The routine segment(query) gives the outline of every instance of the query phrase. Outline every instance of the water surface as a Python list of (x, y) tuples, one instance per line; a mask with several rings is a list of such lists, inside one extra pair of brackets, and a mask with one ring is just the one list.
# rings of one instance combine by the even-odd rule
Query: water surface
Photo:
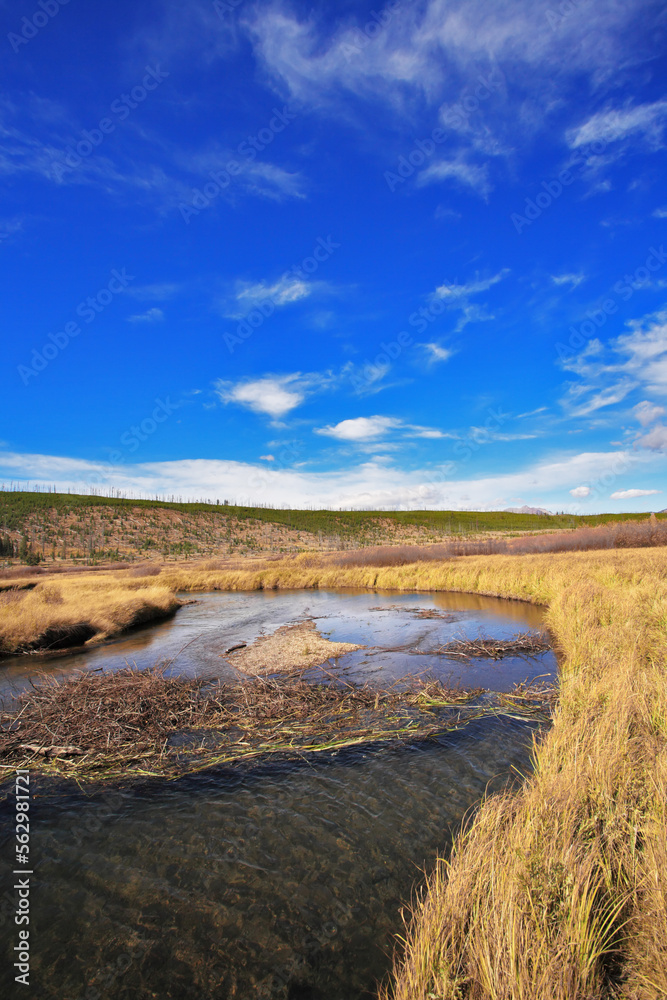
[[(224, 652), (237, 642), (249, 642), (288, 623), (314, 616), (318, 629), (331, 640), (358, 643), (369, 647), (339, 658), (335, 667), (346, 679), (358, 682), (390, 683), (402, 676), (426, 672), (441, 679), (503, 692), (528, 676), (542, 673), (555, 677), (556, 663), (551, 651), (536, 657), (516, 656), (497, 661), (483, 659), (464, 661), (432, 652), (453, 639), (481, 635), (508, 638), (517, 632), (543, 628), (543, 609), (525, 603), (466, 594), (347, 591), (286, 591), (225, 592), (180, 595), (182, 599), (196, 601), (180, 609), (174, 618), (147, 626), (75, 654), (40, 657), (20, 656), (0, 660), (0, 697), (16, 691), (41, 674), (62, 675), (77, 670), (115, 670), (130, 664), (143, 668), (165, 660), (172, 661), (171, 672), (236, 680), (242, 676), (225, 661)], [(446, 617), (430, 619), (418, 617), (419, 609), (433, 609)]]
[[(289, 1000), (362, 1000), (388, 971), (396, 934), (402, 931), (401, 911), (440, 853), (446, 852), (463, 816), (486, 794), (530, 769), (531, 724), (506, 719), (482, 719), (461, 730), (396, 748), (374, 745), (287, 761), (214, 769), (171, 782), (156, 780), (123, 788), (82, 788), (35, 778), (31, 815), (32, 903), (31, 929), (32, 973), (30, 990), (19, 994), (11, 970), (15, 928), (5, 935), (0, 980), (10, 993), (56, 1000), (170, 1000), (243, 1000), (262, 997)], [(131, 661), (141, 668), (168, 658), (175, 673), (237, 678), (223, 656), (225, 648), (309, 615), (331, 639), (364, 643), (369, 647), (341, 658), (327, 668), (344, 678), (383, 685), (422, 671), (504, 691), (516, 680), (556, 671), (553, 656), (463, 663), (433, 652), (443, 643), (465, 635), (504, 636), (542, 627), (541, 611), (528, 605), (456, 594), (400, 594), (307, 592), (204, 594), (169, 620), (76, 655), (43, 661), (40, 668), (50, 673), (119, 668)], [(12, 886), (13, 802), (6, 800), (0, 811), (2, 885)], [(21, 687), (35, 669), (29, 658), (15, 658), (4, 666), (5, 691)], [(423, 618), (420, 609), (434, 609), (445, 617)]]

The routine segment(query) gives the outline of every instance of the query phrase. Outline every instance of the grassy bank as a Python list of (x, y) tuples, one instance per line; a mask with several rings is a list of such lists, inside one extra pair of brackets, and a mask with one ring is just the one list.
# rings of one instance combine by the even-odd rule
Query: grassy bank
[[(111, 575), (96, 575), (51, 577), (32, 585), (32, 589), (11, 589), (0, 592), (0, 656), (21, 652), (57, 650), (76, 646), (92, 640), (101, 640), (133, 626), (167, 616), (180, 606), (172, 591), (149, 577), (136, 579)], [(15, 586), (25, 586), (27, 581), (17, 580)]]
[[(450, 860), (439, 864), (416, 908), (383, 1000), (561, 1000), (615, 998), (650, 1000), (667, 994), (667, 549), (661, 547), (547, 554), (470, 556), (446, 562), (432, 561), (393, 566), (337, 565), (328, 557), (305, 556), (234, 569), (166, 569), (158, 576), (167, 599), (174, 600), (170, 590), (247, 590), (271, 588), (339, 587), (470, 592), (524, 600), (548, 606), (547, 621), (563, 653), (560, 702), (550, 732), (538, 750), (534, 771), (518, 794), (490, 797), (458, 840)], [(149, 592), (155, 580), (139, 580), (133, 584)], [(115, 579), (98, 575), (93, 582)]]
[(667, 994), (667, 549), (659, 548), (512, 556), (470, 557), (447, 563), (424, 563), (392, 567), (312, 565), (298, 560), (232, 573), (172, 573), (168, 582), (183, 589), (247, 589), (271, 587), (350, 587), (411, 590), (454, 590), (521, 599), (548, 606), (547, 621), (564, 654), (560, 702), (552, 728), (537, 754), (535, 770), (519, 794), (490, 798), (458, 840), (450, 861), (440, 863), (415, 911), (391, 981), (382, 994), (385, 1000), (506, 1000), (622, 998), (644, 1000)]

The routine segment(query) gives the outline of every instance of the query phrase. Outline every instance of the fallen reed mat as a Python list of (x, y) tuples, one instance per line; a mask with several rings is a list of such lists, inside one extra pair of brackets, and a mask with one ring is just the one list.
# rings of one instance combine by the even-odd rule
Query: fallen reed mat
[(450, 688), (437, 681), (416, 680), (388, 690), (339, 682), (312, 684), (299, 677), (257, 678), (229, 685), (218, 681), (167, 676), (163, 667), (142, 670), (130, 667), (114, 673), (87, 673), (62, 681), (47, 679), (22, 694), (0, 716), (0, 781), (22, 766), (39, 773), (86, 779), (116, 779), (144, 775), (171, 777), (220, 764), (288, 753), (304, 754), (384, 740), (393, 743), (461, 728), (473, 719), (501, 715), (547, 723), (557, 695), (554, 688), (545, 684), (519, 685), (509, 694), (490, 694), (479, 688)]

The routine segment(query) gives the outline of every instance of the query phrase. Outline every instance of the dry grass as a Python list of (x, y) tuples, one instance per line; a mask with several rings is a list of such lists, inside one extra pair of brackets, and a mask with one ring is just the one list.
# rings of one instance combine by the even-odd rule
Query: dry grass
[(134, 625), (168, 615), (180, 605), (169, 588), (138, 580), (122, 580), (111, 575), (78, 575), (44, 579), (30, 590), (8, 590), (0, 594), (0, 656), (20, 652), (55, 650), (77, 646), (91, 640), (103, 639)]
[(356, 644), (330, 641), (321, 635), (312, 621), (304, 621), (293, 624), (282, 626), (270, 635), (260, 637), (252, 644), (237, 652), (232, 653), (225, 658), (236, 667), (249, 674), (258, 675), (264, 673), (288, 672), (313, 667), (362, 647)]
[[(665, 668), (667, 649), (667, 552), (656, 550), (469, 560), (440, 575), (439, 583), (460, 589), (526, 598), (549, 605), (548, 622), (566, 656), (562, 671), (560, 704), (552, 728), (536, 755), (535, 771), (519, 794), (491, 797), (458, 840), (450, 861), (441, 861), (415, 911), (391, 982), (381, 994), (399, 1000), (488, 1000), (566, 1000), (620, 997), (644, 1000), (667, 995), (667, 688)], [(402, 583), (412, 583), (420, 574), (406, 566)]]
[(551, 731), (536, 752), (535, 769), (519, 794), (489, 798), (457, 841), (451, 859), (438, 865), (416, 910), (383, 1000), (580, 1000), (650, 1000), (667, 994), (667, 550), (658, 546), (544, 554), (471, 556), (450, 561), (422, 561), (400, 566), (332, 565), (332, 559), (305, 557), (227, 573), (166, 574), (166, 582), (187, 589), (258, 589), (272, 587), (352, 587), (412, 591), (459, 591), (519, 599), (547, 606), (547, 624), (563, 655), (560, 701)]
[(48, 680), (20, 697), (12, 709), (0, 714), (0, 781), (22, 766), (47, 774), (80, 778), (129, 778), (140, 775), (175, 777), (183, 772), (274, 755), (337, 750), (363, 743), (423, 739), (444, 731), (458, 729), (472, 720), (494, 714), (547, 722), (554, 694), (547, 689), (520, 689), (499, 699), (480, 699), (481, 689), (449, 688), (437, 682), (415, 682), (408, 688), (385, 690), (347, 684), (313, 685), (293, 677), (270, 681), (259, 678), (240, 684), (209, 683), (189, 678), (168, 678), (160, 668), (144, 671), (129, 668), (112, 674), (88, 673), (69, 681)]
[[(525, 600), (548, 607), (546, 623), (563, 653), (560, 700), (550, 732), (536, 751), (535, 769), (518, 794), (490, 797), (458, 840), (450, 860), (440, 862), (416, 907), (391, 982), (380, 995), (398, 1000), (649, 1000), (667, 996), (667, 549), (658, 547), (619, 548), (546, 554), (470, 556), (449, 561), (428, 560), (401, 565), (334, 565), (331, 559), (306, 557), (261, 563), (244, 570), (164, 570), (159, 580), (164, 586), (186, 590), (343, 587), (413, 591), (458, 591)], [(1, 612), (18, 610), (37, 597), (37, 590)], [(41, 603), (51, 616), (61, 613), (62, 605)]]

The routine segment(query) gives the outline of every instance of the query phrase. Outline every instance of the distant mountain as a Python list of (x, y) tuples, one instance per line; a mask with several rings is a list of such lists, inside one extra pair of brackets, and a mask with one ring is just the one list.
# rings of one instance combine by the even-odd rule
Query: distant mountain
[(504, 512), (524, 514), (547, 515), (551, 515), (550, 511), (543, 509), (525, 505), (519, 508), (505, 508)]

